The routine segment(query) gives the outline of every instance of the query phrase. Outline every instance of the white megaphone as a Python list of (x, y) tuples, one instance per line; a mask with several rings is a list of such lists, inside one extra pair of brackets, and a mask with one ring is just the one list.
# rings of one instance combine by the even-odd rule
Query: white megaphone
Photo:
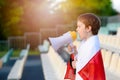
[(53, 38), (51, 37), (49, 37), (50, 42), (52, 46), (55, 50), (56, 51), (60, 48), (66, 44), (69, 44), (73, 42), (77, 37), (77, 35), (75, 31), (70, 31), (65, 33), (61, 36)]

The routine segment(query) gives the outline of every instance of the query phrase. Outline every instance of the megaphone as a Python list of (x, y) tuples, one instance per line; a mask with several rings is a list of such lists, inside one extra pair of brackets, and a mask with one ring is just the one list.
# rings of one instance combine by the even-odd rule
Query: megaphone
[(77, 35), (75, 31), (69, 31), (65, 33), (61, 36), (53, 38), (51, 37), (49, 37), (50, 42), (52, 46), (55, 50), (56, 51), (60, 48), (66, 44), (69, 44), (73, 42), (77, 37)]

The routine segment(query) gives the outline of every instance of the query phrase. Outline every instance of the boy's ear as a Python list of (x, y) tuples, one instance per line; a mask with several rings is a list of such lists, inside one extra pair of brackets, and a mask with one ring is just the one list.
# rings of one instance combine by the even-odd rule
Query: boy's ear
[(92, 26), (88, 26), (87, 28), (87, 32), (90, 32), (92, 28), (90, 27)]

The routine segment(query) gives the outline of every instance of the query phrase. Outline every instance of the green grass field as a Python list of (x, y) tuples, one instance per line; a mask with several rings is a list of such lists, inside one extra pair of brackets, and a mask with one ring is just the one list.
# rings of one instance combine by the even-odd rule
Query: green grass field
[(0, 51), (0, 58), (4, 56), (7, 52), (8, 51)]
[(29, 55), (39, 55), (41, 53), (37, 50), (30, 50), (29, 53)]

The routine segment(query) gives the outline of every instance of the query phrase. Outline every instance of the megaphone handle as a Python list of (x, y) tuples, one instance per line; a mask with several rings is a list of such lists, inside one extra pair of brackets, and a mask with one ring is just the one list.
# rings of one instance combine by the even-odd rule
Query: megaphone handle
[(71, 53), (75, 53), (74, 48), (74, 47), (73, 43), (68, 44), (70, 45), (72, 49)]
[(71, 53), (75, 54), (74, 55), (74, 59), (77, 59), (77, 52), (75, 50), (73, 43), (68, 44), (70, 45), (72, 49)]

